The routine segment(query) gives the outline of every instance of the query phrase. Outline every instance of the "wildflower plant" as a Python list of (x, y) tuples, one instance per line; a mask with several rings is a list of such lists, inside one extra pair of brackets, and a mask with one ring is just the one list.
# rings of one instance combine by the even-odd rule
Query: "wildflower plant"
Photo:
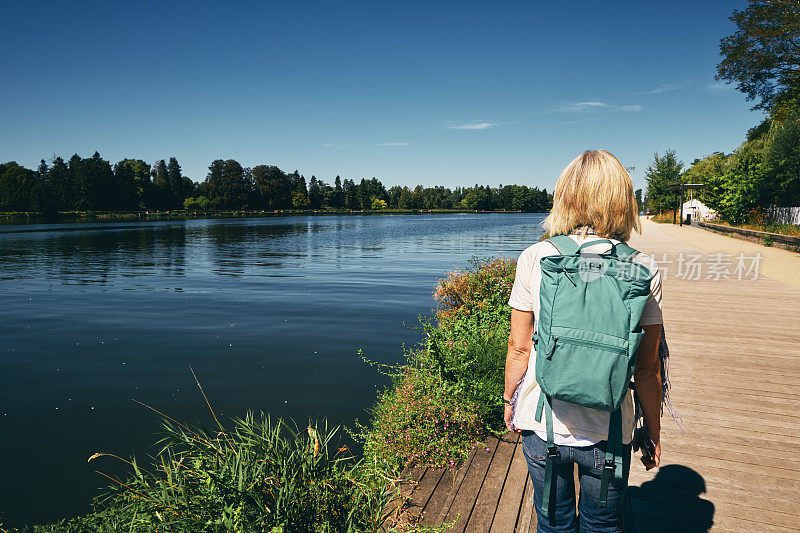
[(434, 298), (439, 303), (435, 319), (421, 318), (421, 326), (425, 336), (421, 344), (406, 354), (407, 364), (388, 371), (393, 378), (393, 385), (382, 393), (371, 413), (371, 425), (360, 433), (365, 442), (365, 454), (383, 467), (395, 471), (406, 466), (455, 467), (464, 459), (473, 445), (489, 434), (503, 431), (501, 396), (504, 384), (504, 367), (510, 324), (510, 310), (507, 304), (515, 274), (515, 261), (503, 258), (482, 259), (474, 257), (466, 269), (449, 273), (435, 285)]

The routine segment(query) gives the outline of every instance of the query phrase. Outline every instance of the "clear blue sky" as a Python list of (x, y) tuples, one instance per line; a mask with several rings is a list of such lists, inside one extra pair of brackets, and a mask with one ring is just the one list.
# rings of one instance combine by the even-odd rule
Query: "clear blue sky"
[(202, 181), (212, 160), (234, 158), (246, 166), (268, 163), (331, 182), (337, 173), (344, 178), (378, 177), (387, 185), (527, 184), (552, 189), (560, 170), (583, 148), (607, 148), (630, 167), (637, 186), (644, 186), (643, 172), (655, 151), (674, 148), (685, 163), (717, 150), (729, 152), (742, 143), (746, 130), (762, 119), (733, 87), (713, 82), (720, 38), (734, 31), (728, 16), (745, 1), (601, 2), (429, 2), (359, 2), (15, 2), (4, 4), (0, 48), (1, 65), (0, 161), (14, 160), (34, 169), (41, 157), (100, 154), (113, 162), (128, 156), (152, 161), (176, 155), (188, 177)]

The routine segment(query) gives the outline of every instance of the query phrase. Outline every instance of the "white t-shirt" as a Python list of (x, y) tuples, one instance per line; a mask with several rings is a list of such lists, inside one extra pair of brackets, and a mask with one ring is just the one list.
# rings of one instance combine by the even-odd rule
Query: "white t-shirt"
[[(557, 445), (590, 446), (602, 440), (607, 440), (610, 413), (558, 400), (552, 398), (554, 440)], [(532, 311), (534, 315), (534, 331), (538, 331), (541, 273), (540, 258), (560, 253), (550, 242), (541, 241), (525, 249), (518, 258), (515, 280), (508, 303), (512, 308), (522, 311)], [(538, 402), (540, 390), (535, 378), (536, 353), (534, 348), (529, 359), (528, 370), (521, 384), (515, 408), (513, 423), (516, 428), (535, 431), (541, 438), (546, 439), (544, 417), (540, 423), (535, 420), (535, 413)], [(632, 260), (648, 268), (652, 275), (650, 297), (646, 303), (640, 322), (641, 326), (662, 323), (661, 302), (661, 276), (655, 261), (644, 253), (638, 253)], [(623, 444), (630, 443), (635, 422), (632, 395), (630, 390), (621, 406), (623, 434)], [(609, 249), (608, 242), (584, 247), (585, 252), (602, 253)], [(578, 236), (572, 233), (571, 238), (578, 244), (600, 239), (597, 235)], [(608, 239), (615, 243), (620, 243), (618, 239)]]

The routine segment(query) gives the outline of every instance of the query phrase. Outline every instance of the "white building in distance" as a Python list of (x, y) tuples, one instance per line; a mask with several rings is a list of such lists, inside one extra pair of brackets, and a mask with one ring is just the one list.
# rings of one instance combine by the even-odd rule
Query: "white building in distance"
[(682, 210), (684, 217), (691, 214), (691, 221), (707, 221), (716, 219), (718, 215), (716, 211), (715, 211), (696, 199), (692, 199), (683, 203)]

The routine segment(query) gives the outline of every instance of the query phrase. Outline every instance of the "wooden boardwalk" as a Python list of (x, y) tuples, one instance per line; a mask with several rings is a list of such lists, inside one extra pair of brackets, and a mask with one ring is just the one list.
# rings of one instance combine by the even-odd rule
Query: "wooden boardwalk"
[[(719, 248), (696, 249), (681, 240), (682, 232), (703, 231), (696, 228), (663, 228), (645, 221), (644, 235), (631, 239), (631, 245), (654, 256), (666, 273), (663, 285), (665, 328), (671, 352), (670, 372), (672, 401), (685, 425), (682, 431), (666, 412), (662, 420), (662, 466), (647, 473), (635, 456), (632, 462), (629, 491), (636, 531), (697, 531), (774, 532), (800, 531), (800, 369), (800, 291), (762, 276), (752, 281), (736, 280), (734, 256), (728, 271), (732, 279), (707, 279), (709, 264), (716, 262), (712, 254), (725, 249), (725, 241), (718, 241)], [(416, 468), (407, 472), (408, 481), (402, 489), (407, 502), (396, 510), (400, 524), (416, 522), (432, 526), (453, 522), (452, 532), (535, 532), (536, 520), (524, 456), (516, 436), (511, 435), (474, 449), (465, 463), (456, 471)], [(702, 269), (698, 280), (676, 276), (681, 253), (685, 261), (700, 253)]]

